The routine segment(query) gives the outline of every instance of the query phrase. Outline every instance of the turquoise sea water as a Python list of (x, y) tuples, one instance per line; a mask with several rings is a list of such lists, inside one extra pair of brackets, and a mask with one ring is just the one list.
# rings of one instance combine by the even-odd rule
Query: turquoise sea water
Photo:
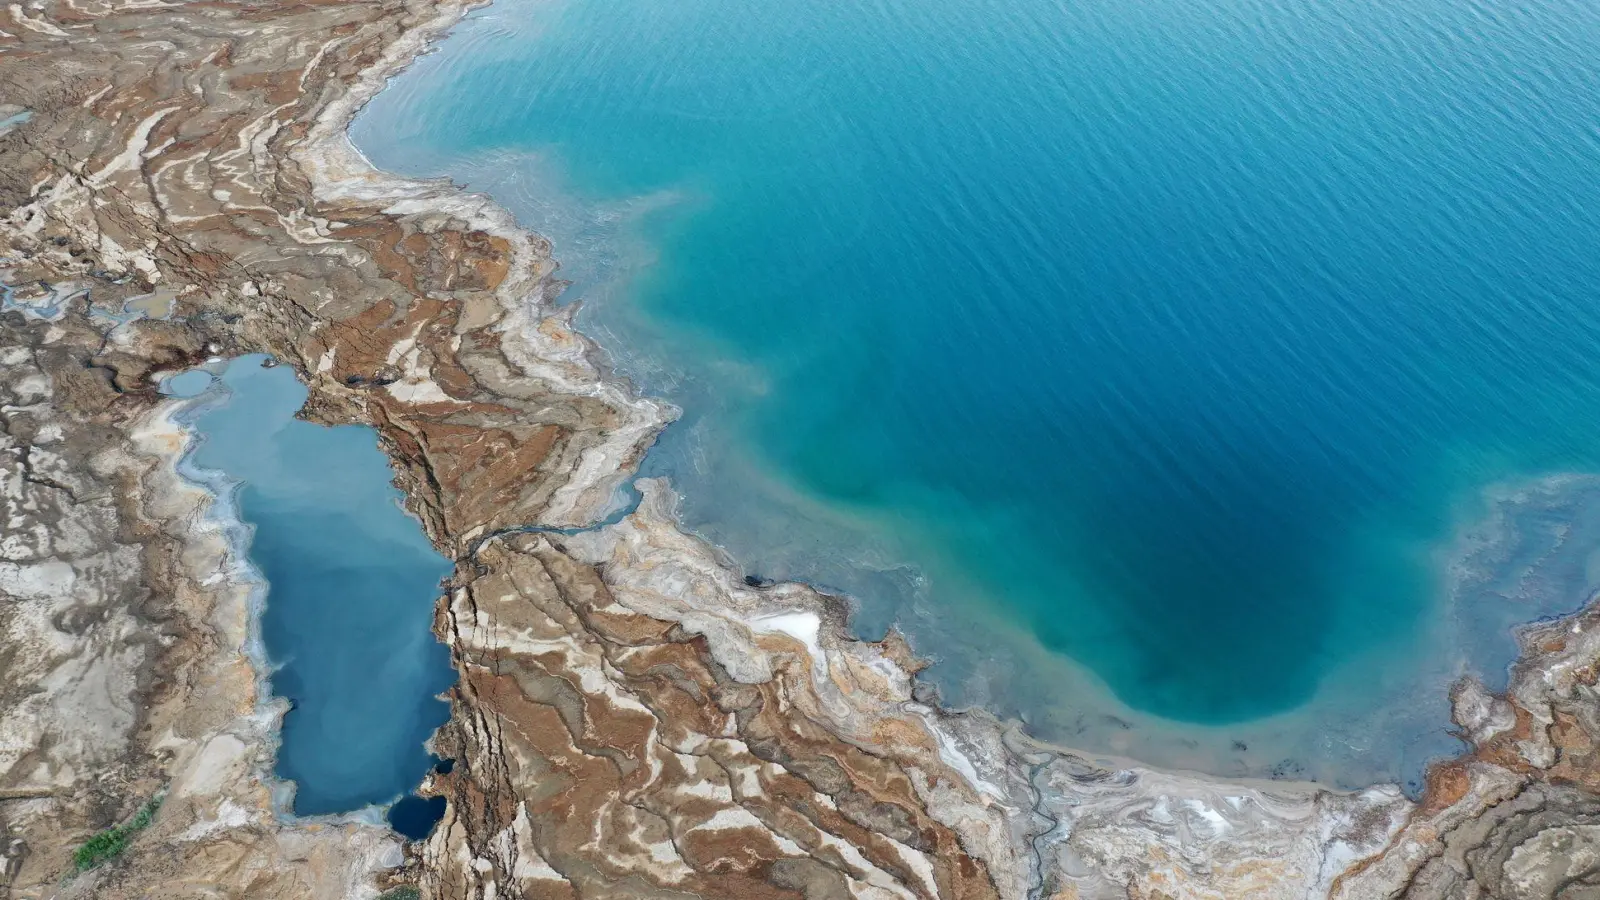
[(455, 681), (446, 650), (432, 635), (433, 606), (451, 566), (423, 536), (420, 524), (403, 512), (389, 467), (371, 428), (351, 426), (328, 428), (294, 419), (307, 393), (287, 367), (262, 368), (263, 356), (245, 356), (226, 365), (215, 388), (206, 372), (189, 371), (168, 381), (167, 391), (185, 397), (213, 390), (191, 417), (202, 438), (189, 463), (237, 483), (237, 514), (251, 529), (248, 556), (267, 584), (260, 629), (274, 694), (293, 703), (283, 722), (275, 773), (295, 784), (293, 812), (302, 815), (348, 812), (393, 800), (417, 786), (433, 761), (422, 744), (447, 719), (449, 706), (435, 698)]
[(1415, 777), (1422, 759), (1451, 749), (1443, 686), (1464, 670), (1502, 680), (1513, 623), (1577, 607), (1595, 586), (1594, 481), (1560, 474), (1600, 469), (1600, 6), (1575, 0), (1504, 4), (1472, 0), (873, 0), (605, 0), (499, 0), (376, 98), (353, 132), (377, 165), (485, 188), (554, 240), (583, 316), (623, 371), (686, 412), (645, 465), (686, 492), (685, 519), (762, 576), (808, 578), (852, 593), (865, 634), (898, 622), (939, 663), (932, 675), (954, 702), (983, 701), (1054, 738), (1167, 764), (1348, 782)]

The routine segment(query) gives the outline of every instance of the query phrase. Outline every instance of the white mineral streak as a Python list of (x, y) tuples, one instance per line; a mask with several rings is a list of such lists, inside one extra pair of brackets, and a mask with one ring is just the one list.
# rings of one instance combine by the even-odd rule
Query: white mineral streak
[(88, 185), (91, 190), (103, 189), (117, 173), (135, 170), (144, 161), (150, 134), (161, 120), (179, 109), (175, 106), (159, 110), (151, 114), (142, 121), (136, 129), (121, 153), (114, 157), (102, 168), (88, 177)]

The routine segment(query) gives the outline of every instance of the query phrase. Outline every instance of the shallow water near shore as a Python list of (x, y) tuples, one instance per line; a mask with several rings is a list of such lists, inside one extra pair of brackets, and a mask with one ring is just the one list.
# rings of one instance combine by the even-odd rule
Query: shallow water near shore
[(283, 721), (275, 772), (295, 785), (293, 812), (300, 815), (345, 813), (387, 803), (418, 786), (433, 760), (423, 743), (448, 718), (448, 706), (436, 697), (456, 680), (446, 649), (432, 634), (433, 606), (451, 566), (424, 537), (420, 524), (405, 513), (374, 430), (358, 426), (323, 427), (293, 418), (308, 394), (288, 367), (263, 368), (264, 356), (245, 356), (227, 363), (217, 376), (195, 369), (170, 378), (163, 388), (172, 395), (198, 397), (198, 406), (186, 417), (201, 436), (188, 464), (236, 483), (237, 514), (250, 528), (247, 556), (264, 581), (266, 592), (260, 627), (273, 693), (293, 704)]
[(902, 4), (503, 0), (472, 19), (371, 104), (352, 134), (378, 166), (484, 188), (553, 239), (583, 316), (624, 372), (686, 410), (645, 464), (684, 491), (684, 519), (760, 576), (805, 578), (855, 596), (862, 633), (905, 627), (950, 699), (1024, 717), (1040, 735), (1166, 765), (1357, 784), (1416, 778), (1425, 759), (1452, 750), (1445, 689), (1464, 671), (1498, 684), (1515, 651), (1512, 624), (1577, 608), (1597, 586), (1600, 487), (1577, 473), (1599, 471), (1600, 211), (1600, 10), (1574, 0), (1522, 4), (1190, 0)]

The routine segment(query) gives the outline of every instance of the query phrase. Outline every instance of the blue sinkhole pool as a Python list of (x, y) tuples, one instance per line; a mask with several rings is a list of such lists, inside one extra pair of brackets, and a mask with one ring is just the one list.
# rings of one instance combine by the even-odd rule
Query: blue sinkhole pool
[[(448, 717), (448, 705), (437, 697), (455, 681), (447, 650), (432, 634), (434, 606), (452, 566), (427, 540), (419, 523), (403, 510), (390, 468), (371, 427), (323, 427), (295, 418), (308, 393), (287, 366), (267, 367), (268, 358), (252, 354), (216, 366), (217, 371), (191, 370), (168, 379), (162, 387), (171, 395), (196, 398), (185, 418), (200, 438), (186, 464), (204, 478), (230, 487), (234, 511), (247, 528), (248, 559), (261, 577), (265, 600), (259, 627), (273, 692), (292, 706), (283, 721), (275, 774), (294, 784), (293, 813), (301, 815), (346, 813), (391, 802), (414, 789), (436, 761), (423, 744)], [(400, 814), (407, 826), (415, 830), (416, 814)]]

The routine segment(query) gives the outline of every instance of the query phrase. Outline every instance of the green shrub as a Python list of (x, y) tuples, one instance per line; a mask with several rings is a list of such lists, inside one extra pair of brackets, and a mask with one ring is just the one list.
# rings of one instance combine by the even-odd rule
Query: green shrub
[(379, 900), (420, 900), (420, 890), (414, 886), (407, 885), (394, 888), (380, 895)]
[(144, 804), (128, 822), (105, 830), (93, 836), (74, 853), (74, 872), (81, 873), (119, 856), (125, 851), (133, 836), (151, 824), (161, 802), (159, 796)]

